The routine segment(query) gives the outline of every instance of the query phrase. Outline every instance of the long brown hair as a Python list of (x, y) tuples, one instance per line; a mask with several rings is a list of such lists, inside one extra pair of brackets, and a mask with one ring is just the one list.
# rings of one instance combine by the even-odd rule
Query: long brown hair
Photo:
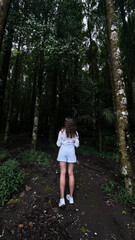
[(66, 118), (65, 121), (64, 126), (66, 133), (66, 134), (68, 138), (72, 138), (76, 136), (76, 128), (75, 128), (73, 120), (70, 118)]

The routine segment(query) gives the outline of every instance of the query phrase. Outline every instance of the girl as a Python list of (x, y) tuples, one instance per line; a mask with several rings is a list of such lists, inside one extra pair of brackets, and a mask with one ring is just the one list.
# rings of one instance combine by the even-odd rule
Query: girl
[(60, 147), (58, 154), (57, 160), (60, 162), (60, 198), (59, 207), (65, 206), (65, 200), (64, 195), (65, 187), (66, 167), (66, 163), (68, 163), (68, 168), (69, 182), (69, 186), (70, 194), (67, 194), (66, 197), (70, 204), (73, 204), (74, 202), (73, 196), (74, 188), (74, 171), (73, 173), (74, 165), (75, 161), (76, 163), (75, 147), (79, 147), (79, 136), (75, 128), (73, 120), (71, 118), (67, 118), (65, 119), (64, 128), (61, 129), (59, 133), (57, 143), (56, 143), (58, 147)]

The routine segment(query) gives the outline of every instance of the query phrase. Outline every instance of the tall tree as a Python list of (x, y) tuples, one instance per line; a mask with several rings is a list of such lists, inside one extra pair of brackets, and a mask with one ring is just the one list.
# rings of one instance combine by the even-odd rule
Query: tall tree
[(10, 0), (0, 0), (0, 53), (1, 51), (2, 43), (4, 32), (4, 31), (6, 24), (9, 10), (10, 2)]
[(40, 104), (41, 96), (42, 86), (43, 70), (43, 62), (44, 64), (43, 58), (44, 60), (43, 56), (43, 52), (41, 51), (40, 50), (40, 54), (37, 58), (37, 63), (36, 61), (37, 66), (36, 79), (36, 96), (35, 103), (34, 118), (33, 125), (32, 138), (31, 149), (32, 151), (36, 151), (37, 147), (37, 141), (39, 125), (39, 120)]
[(14, 97), (16, 86), (16, 84), (18, 79), (20, 67), (19, 61), (20, 63), (20, 48), (21, 40), (19, 40), (17, 54), (15, 62), (14, 68), (12, 72), (11, 87), (9, 102), (8, 114), (7, 115), (6, 125), (4, 137), (4, 143), (7, 144), (9, 136), (10, 130), (10, 125), (12, 117), (13, 106), (14, 102)]
[(118, 145), (120, 154), (121, 166), (121, 172), (124, 177), (125, 185), (126, 188), (129, 192), (131, 195), (133, 192), (133, 176), (134, 178), (133, 172), (133, 168), (130, 153), (129, 138), (130, 138), (128, 130), (129, 129), (128, 122), (127, 97), (126, 99), (125, 86), (123, 77), (123, 73), (121, 63), (121, 58), (120, 53), (118, 36), (117, 29), (115, 21), (115, 16), (113, 0), (106, 0), (107, 19), (108, 25), (108, 30), (110, 45), (111, 63), (112, 67), (113, 81), (115, 93), (115, 104), (117, 119), (117, 127)]
[(1, 80), (0, 85), (0, 124), (2, 119), (3, 113), (3, 106), (5, 94), (7, 79), (9, 67), (10, 60), (11, 54), (12, 43), (13, 37), (13, 28), (10, 26), (9, 25), (10, 29), (8, 29), (8, 35), (6, 40), (5, 47), (3, 55), (2, 70), (1, 68), (0, 77)]
[[(117, 5), (118, 3), (120, 11), (122, 23), (123, 24), (121, 34), (121, 47), (124, 54), (124, 57), (126, 57), (125, 71), (127, 76), (128, 86), (128, 91), (129, 95), (128, 99), (130, 102), (130, 108), (133, 107), (134, 113), (134, 117), (135, 115), (135, 67), (134, 69), (135, 61), (135, 48), (134, 50), (135, 44), (135, 35), (134, 31), (135, 25), (135, 15), (133, 14), (133, 10), (134, 9), (132, 1), (129, 2), (125, 1), (118, 0)], [(128, 4), (128, 10), (126, 9), (127, 7)], [(128, 11), (128, 15), (127, 13)]]

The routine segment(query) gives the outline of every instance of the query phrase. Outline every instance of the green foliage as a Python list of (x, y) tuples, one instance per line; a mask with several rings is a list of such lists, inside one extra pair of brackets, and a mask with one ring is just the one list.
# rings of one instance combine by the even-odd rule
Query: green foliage
[(97, 156), (104, 157), (109, 160), (116, 161), (118, 164), (119, 162), (119, 153), (114, 150), (114, 152), (110, 152), (104, 151), (101, 153), (100, 154), (96, 147), (91, 147), (90, 144), (81, 144), (81, 145), (76, 151), (78, 152), (86, 155), (87, 154), (91, 154)]
[(123, 185), (121, 186), (120, 186), (115, 182), (110, 180), (108, 183), (102, 184), (101, 188), (105, 194), (109, 195), (110, 196), (117, 202), (119, 202), (123, 204), (123, 203), (125, 204), (129, 202), (135, 204), (135, 193), (132, 197), (129, 193), (124, 187)]
[(114, 195), (114, 200), (115, 200), (121, 203), (125, 203), (130, 202), (134, 204), (135, 204), (135, 195), (131, 196), (127, 190), (123, 187), (121, 187), (119, 191), (115, 194)]
[(91, 145), (85, 145), (81, 144), (80, 146), (76, 151), (80, 152), (78, 153), (87, 154), (92, 154), (98, 156), (99, 156), (99, 154), (97, 150), (95, 150), (97, 149), (89, 146)]
[(106, 158), (112, 160), (113, 160), (118, 163), (120, 162), (120, 156), (118, 152), (102, 152), (102, 154), (101, 155)]
[(102, 115), (103, 119), (110, 125), (111, 125), (115, 122), (116, 118), (116, 117), (113, 111), (109, 109), (105, 108), (104, 110), (103, 108)]
[(0, 149), (0, 160), (2, 160), (10, 156), (10, 154), (8, 150), (4, 149)]
[[(18, 1), (13, 1), (10, 9), (4, 37), (4, 43), (0, 60), (0, 69), (3, 67), (2, 59), (7, 51), (8, 42), (11, 37), (13, 42), (11, 52), (10, 65), (8, 71), (8, 80), (6, 85), (5, 100), (3, 111), (3, 116), (7, 115), (9, 103), (9, 97), (12, 84), (12, 75), (18, 53), (18, 45), (20, 40), (19, 69), (16, 86), (14, 93), (13, 109), (14, 109), (10, 123), (13, 132), (31, 132), (33, 123), (32, 119), (34, 108), (35, 89), (36, 87), (35, 79), (42, 78), (40, 116), (40, 120), (39, 132), (43, 134), (51, 135), (49, 131), (53, 131), (52, 136), (55, 135), (55, 131), (60, 128), (66, 115), (74, 118), (80, 127), (79, 132), (81, 136), (89, 137), (92, 134), (97, 136), (99, 129), (102, 136), (101, 146), (104, 152), (102, 155), (106, 154), (108, 142), (111, 148), (116, 145), (116, 139), (112, 147), (109, 140), (104, 138), (103, 133), (104, 129), (110, 130), (109, 135), (112, 136), (112, 132), (114, 132), (116, 117), (113, 109), (112, 90), (109, 67), (108, 54), (108, 43), (105, 4), (101, 1), (90, 0), (85, 1), (77, 0), (45, 0), (41, 1), (33, 0), (25, 0), (18, 3)], [(128, 63), (124, 63), (124, 72), (126, 87), (129, 93), (131, 89), (130, 85), (133, 73), (135, 60), (134, 56), (135, 42), (134, 34), (135, 18), (133, 0), (127, 4), (127, 1), (115, 1), (117, 14), (117, 21), (120, 31), (124, 30), (122, 20), (120, 8), (120, 2), (123, 6), (123, 10), (127, 16), (126, 22), (127, 33), (123, 32), (120, 37), (123, 42), (128, 38), (128, 40), (121, 48), (123, 57)], [(112, 159), (118, 161), (118, 154), (113, 153)], [(98, 154), (96, 150), (91, 148), (90, 153), (94, 154)], [(129, 94), (130, 102), (132, 107), (131, 93)], [(3, 124), (5, 127), (5, 117), (3, 117)], [(42, 56), (42, 64), (40, 64), (40, 56)], [(132, 69), (127, 70), (128, 64)], [(124, 56), (128, 53), (128, 59)], [(41, 66), (43, 63), (43, 71)], [(132, 74), (128, 74), (129, 70)], [(85, 151), (89, 153), (89, 149)], [(39, 71), (39, 76), (36, 75)], [(99, 144), (97, 139), (96, 144)]]
[(115, 183), (114, 182), (110, 180), (109, 183), (106, 183), (101, 186), (102, 189), (104, 193), (107, 193), (107, 195), (111, 195), (109, 194), (112, 193), (114, 189), (115, 185)]
[(44, 152), (39, 151), (35, 152), (33, 152), (28, 150), (23, 152), (20, 155), (20, 156), (22, 159), (22, 160), (27, 162), (31, 164), (36, 164), (36, 165), (44, 167), (48, 165), (51, 160), (51, 159), (50, 155)]
[(22, 202), (21, 201), (21, 199), (19, 198), (15, 198), (17, 199), (12, 199), (8, 202), (11, 204), (14, 204)]
[(16, 191), (18, 191), (20, 187), (24, 182), (25, 178), (25, 175), (23, 171), (19, 169), (19, 164), (16, 160), (12, 159), (8, 159), (1, 167), (0, 165), (0, 205), (5, 206), (3, 205), (7, 202), (11, 195), (12, 194)]
[(116, 147), (117, 139), (116, 140), (116, 135), (112, 134), (108, 134), (107, 136), (107, 133), (104, 133), (103, 136), (104, 145), (110, 144), (114, 147)]

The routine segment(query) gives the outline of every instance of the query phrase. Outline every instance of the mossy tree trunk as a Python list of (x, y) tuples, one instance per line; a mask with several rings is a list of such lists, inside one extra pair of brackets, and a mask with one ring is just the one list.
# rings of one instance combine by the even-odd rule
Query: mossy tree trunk
[(10, 0), (0, 0), (0, 53), (1, 51), (2, 43), (4, 31), (5, 28), (8, 15), (9, 8), (10, 2)]
[(108, 27), (108, 31), (110, 44), (110, 48), (111, 52), (110, 51), (111, 59), (112, 71), (114, 88), (116, 113), (117, 117), (117, 127), (118, 145), (120, 154), (121, 166), (121, 172), (124, 177), (125, 185), (126, 188), (131, 195), (133, 192), (133, 179), (134, 177), (133, 172), (133, 168), (130, 154), (131, 150), (130, 145), (129, 147), (130, 138), (128, 130), (129, 129), (128, 124), (128, 119), (127, 100), (125, 90), (125, 86), (123, 77), (123, 73), (121, 63), (120, 51), (119, 46), (119, 42), (118, 37), (117, 28), (115, 24), (115, 16), (114, 9), (113, 0), (106, 0), (107, 19)]
[(118, 2), (121, 14), (121, 17), (123, 25), (122, 34), (124, 46), (124, 51), (126, 58), (127, 70), (127, 74), (129, 86), (130, 97), (128, 98), (131, 103), (130, 103), (133, 108), (134, 111), (133, 112), (135, 118), (135, 67), (134, 69), (135, 64), (134, 51), (134, 47), (132, 42), (133, 34), (131, 34), (132, 28), (127, 24), (130, 23), (131, 19), (130, 20), (131, 16), (129, 14), (128, 18), (128, 22), (126, 20), (125, 4), (124, 1), (118, 0)]
[(31, 149), (34, 153), (36, 151), (37, 145), (38, 130), (39, 120), (39, 93), (37, 93), (36, 96), (35, 106), (34, 117), (33, 129), (32, 134), (32, 138)]

